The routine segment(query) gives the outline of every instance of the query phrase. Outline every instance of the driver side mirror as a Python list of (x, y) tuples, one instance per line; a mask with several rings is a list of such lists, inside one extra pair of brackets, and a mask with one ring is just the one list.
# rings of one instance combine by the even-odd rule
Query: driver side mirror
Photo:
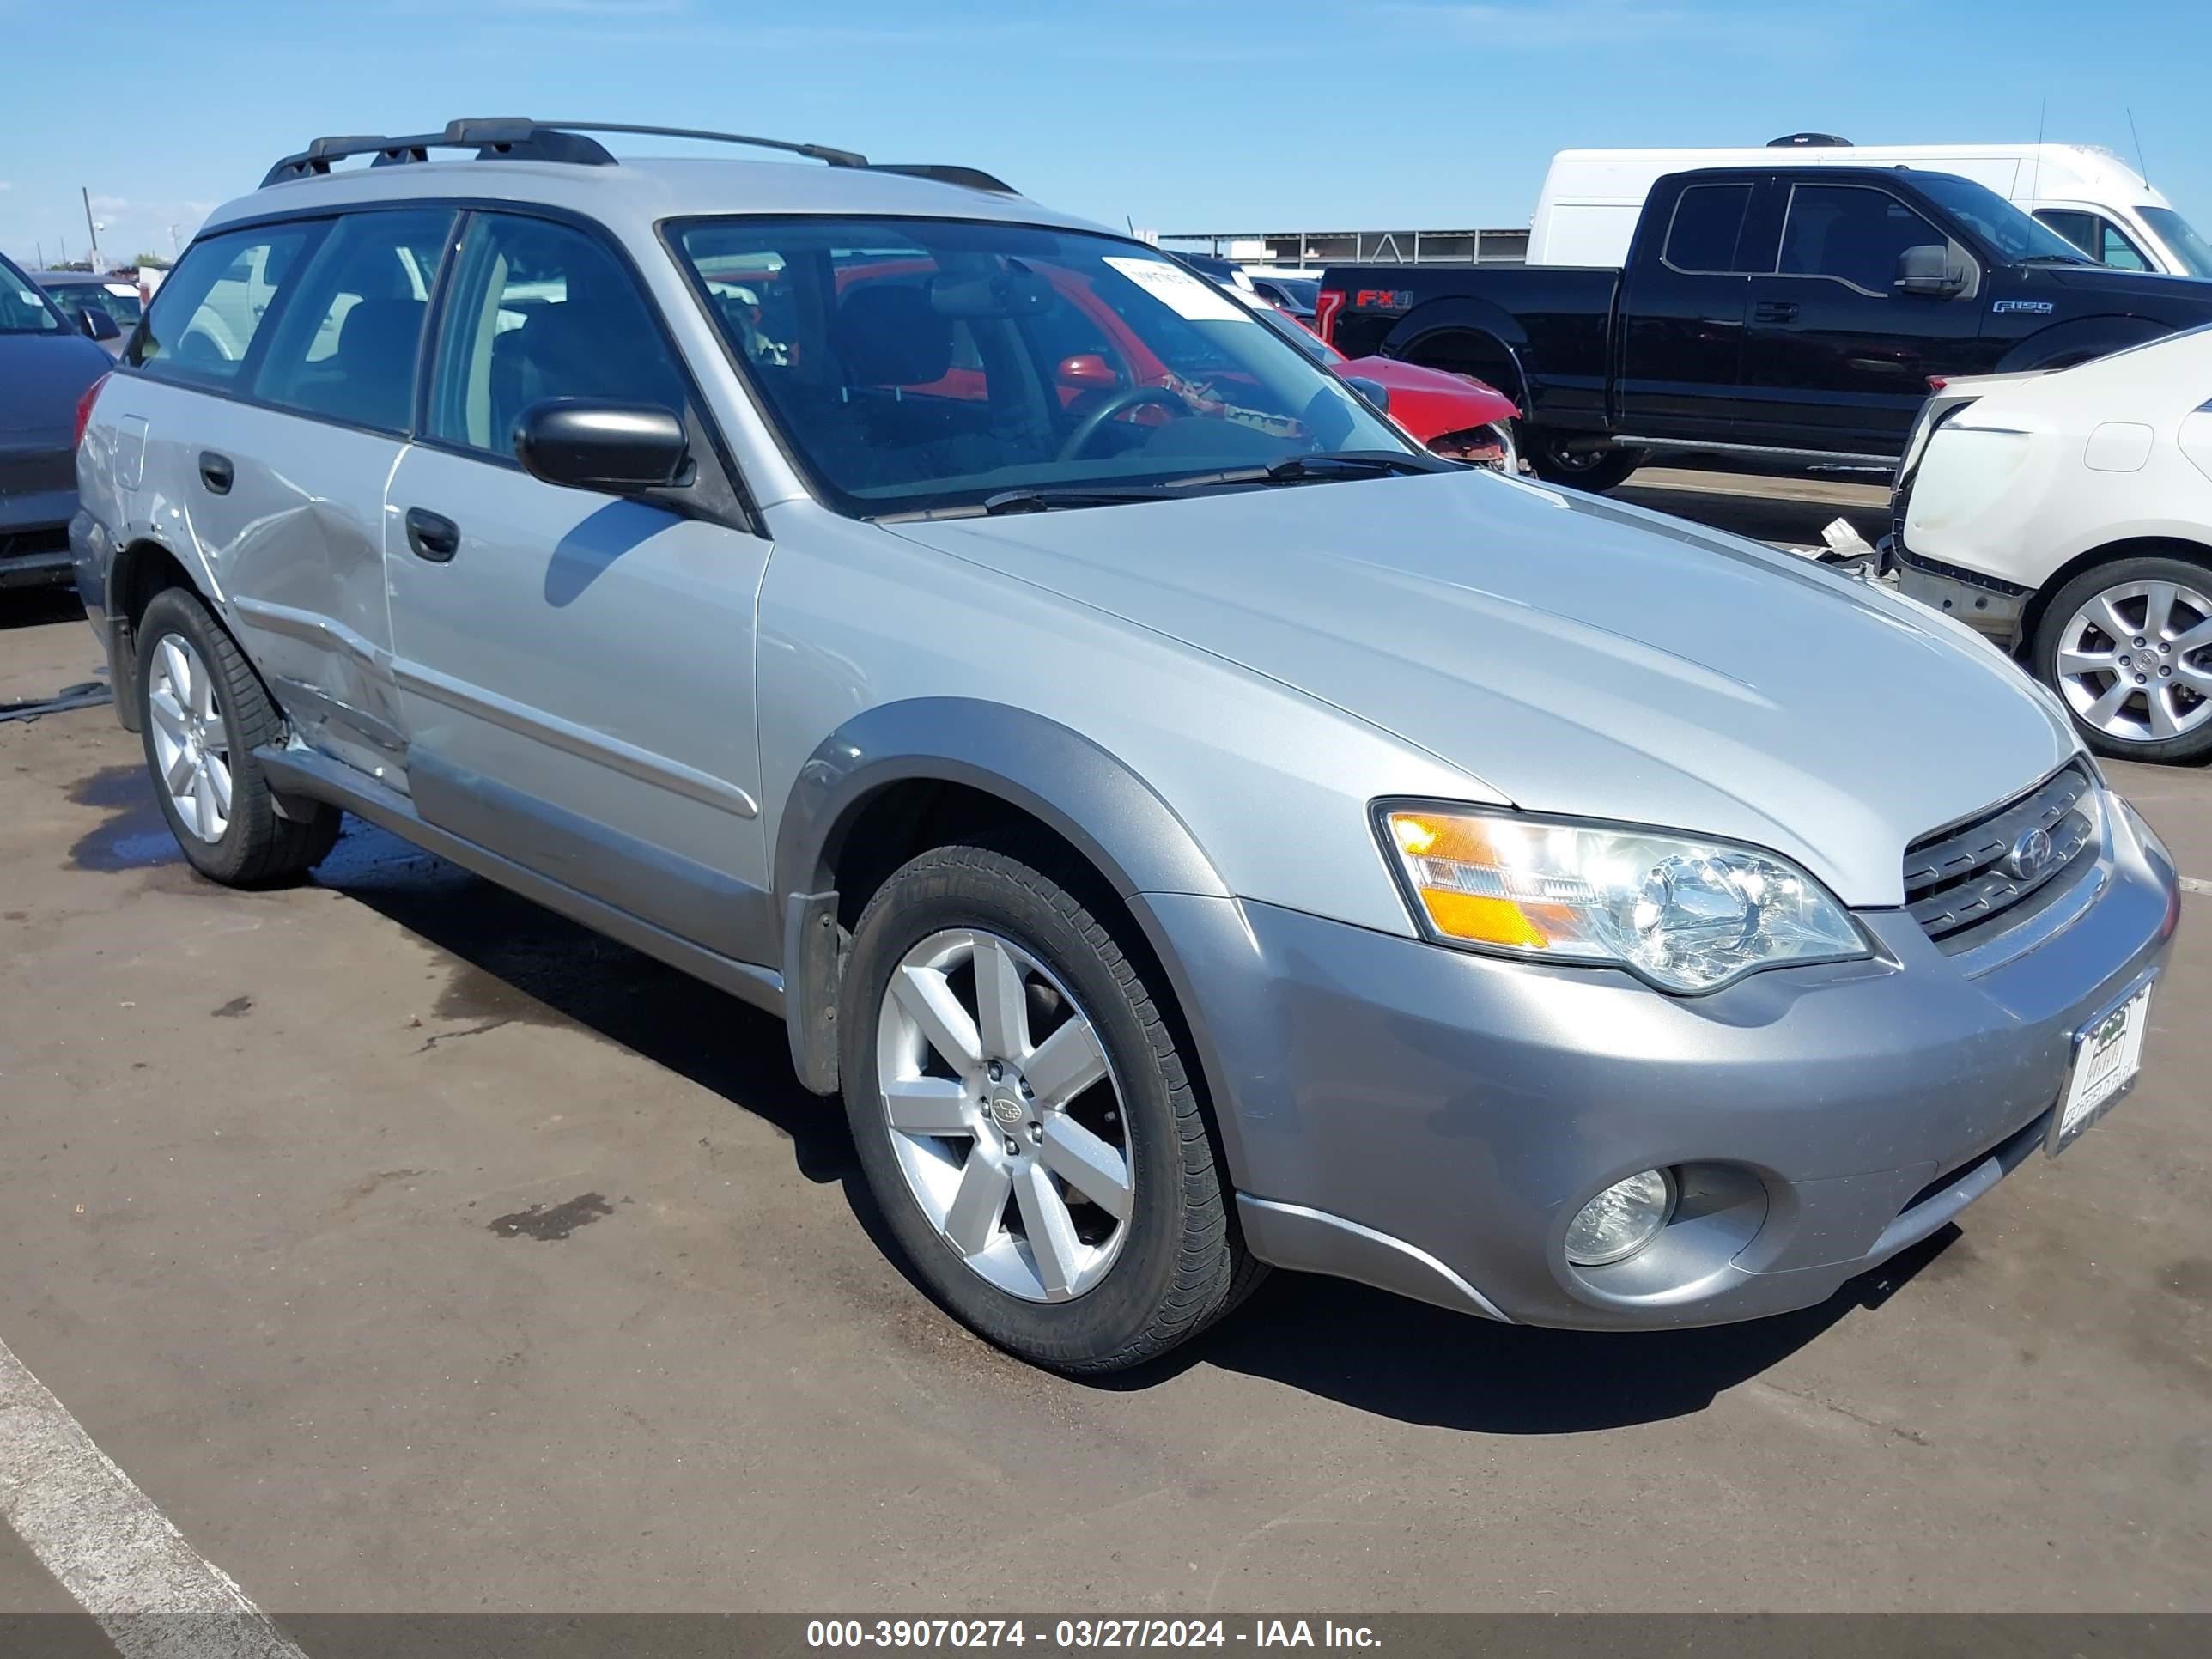
[(1346, 382), (1376, 409), (1386, 413), (1389, 407), (1389, 392), (1388, 387), (1377, 380), (1360, 376), (1345, 376)]
[(80, 314), (80, 324), (84, 333), (95, 341), (108, 342), (120, 338), (123, 331), (115, 319), (106, 311), (95, 306), (88, 306)]
[(1895, 292), (1947, 298), (1963, 293), (1967, 284), (1965, 271), (1953, 264), (1949, 247), (1941, 244), (1906, 247), (1899, 255), (1893, 287)]
[(1090, 353), (1072, 356), (1061, 361), (1056, 368), (1055, 377), (1059, 386), (1070, 390), (1112, 389), (1119, 385), (1119, 377), (1103, 356)]
[(627, 495), (678, 483), (685, 469), (689, 443), (682, 418), (666, 407), (556, 398), (529, 405), (516, 421), (514, 453), (525, 471), (542, 481), (566, 487)]

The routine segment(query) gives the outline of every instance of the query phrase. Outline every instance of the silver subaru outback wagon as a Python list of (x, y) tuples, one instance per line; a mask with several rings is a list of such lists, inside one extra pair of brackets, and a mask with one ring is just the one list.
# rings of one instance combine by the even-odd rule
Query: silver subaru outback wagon
[(1048, 210), (968, 168), (884, 167), (814, 146), (793, 160), (617, 160), (583, 125), (494, 121), (411, 137), (320, 141), (211, 219), (162, 289), (96, 400), (79, 453), (78, 576), (171, 826), (199, 872), (240, 885), (300, 876), (353, 812), (782, 1016), (799, 1077), (844, 1103), (865, 1176), (915, 1273), (977, 1332), (1045, 1366), (1102, 1371), (1153, 1357), (1231, 1310), (1268, 1264), (1340, 1275), (1496, 1320), (1616, 1329), (1732, 1321), (1804, 1306), (1943, 1224), (2037, 1150), (2068, 1147), (2136, 1079), (2179, 908), (2171, 859), (2025, 677), (1955, 623), (1777, 551), (1592, 497), (1441, 462), (1221, 291), (1148, 246)]

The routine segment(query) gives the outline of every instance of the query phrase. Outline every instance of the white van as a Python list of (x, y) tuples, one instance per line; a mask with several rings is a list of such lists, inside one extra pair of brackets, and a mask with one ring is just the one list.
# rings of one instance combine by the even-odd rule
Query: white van
[(2139, 175), (2108, 150), (2076, 144), (1859, 146), (1816, 135), (1802, 135), (1757, 149), (1570, 149), (1555, 155), (1542, 187), (1532, 228), (1528, 263), (1566, 265), (1622, 265), (1646, 195), (1659, 177), (1692, 168), (1771, 167), (1785, 149), (1790, 166), (1900, 166), (1955, 174), (1982, 184), (2031, 213), (2103, 264), (2120, 268), (2212, 278), (2212, 246)]

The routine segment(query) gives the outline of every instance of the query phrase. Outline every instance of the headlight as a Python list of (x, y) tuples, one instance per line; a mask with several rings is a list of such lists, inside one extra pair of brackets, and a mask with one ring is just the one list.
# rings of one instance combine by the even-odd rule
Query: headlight
[(1540, 820), (1498, 811), (1390, 805), (1381, 813), (1392, 850), (1430, 933), (1437, 939), (1540, 958), (1622, 965), (1663, 989), (1689, 993), (1713, 990), (1758, 969), (1788, 963), (1864, 957), (1871, 951), (1852, 917), (1813, 878), (1780, 857), (1755, 848), (1636, 828)]

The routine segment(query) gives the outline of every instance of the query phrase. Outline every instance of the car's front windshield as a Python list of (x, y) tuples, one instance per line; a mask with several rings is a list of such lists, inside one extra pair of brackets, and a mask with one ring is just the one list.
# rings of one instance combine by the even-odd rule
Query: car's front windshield
[(0, 259), (0, 334), (53, 333), (62, 331), (64, 324), (32, 281), (6, 259)]
[(1916, 172), (1912, 180), (1935, 201), (1989, 244), (2007, 264), (2049, 262), (2086, 265), (2096, 263), (2075, 245), (1987, 187), (1955, 175)]
[(2212, 278), (2212, 244), (2177, 211), (2168, 207), (2142, 206), (2136, 210), (2187, 273), (2198, 277)]
[(1261, 468), (1315, 453), (1353, 450), (1419, 458), (1340, 383), (1238, 302), (1143, 244), (1084, 232), (984, 222), (741, 217), (690, 220), (670, 227), (670, 238), (795, 458), (831, 506), (866, 517), (974, 506), (1012, 492), (1136, 491), (1224, 470)]

